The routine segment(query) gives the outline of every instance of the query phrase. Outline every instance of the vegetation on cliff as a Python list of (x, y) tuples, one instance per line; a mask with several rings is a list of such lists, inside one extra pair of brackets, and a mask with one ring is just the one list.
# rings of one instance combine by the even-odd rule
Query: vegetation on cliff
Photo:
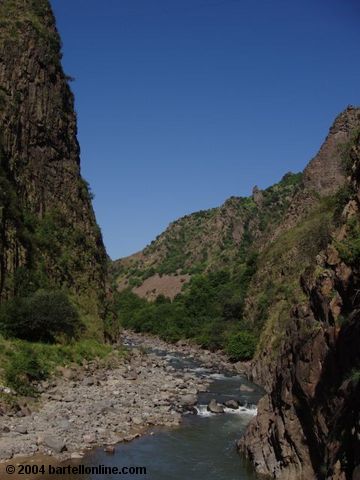
[(254, 352), (256, 334), (249, 332), (247, 336), (239, 335), (240, 331), (247, 327), (241, 321), (247, 289), (256, 267), (256, 257), (252, 256), (242, 266), (237, 273), (231, 274), (226, 270), (194, 275), (189, 284), (185, 286), (183, 294), (176, 297), (172, 302), (163, 296), (159, 295), (155, 302), (150, 302), (137, 296), (128, 289), (116, 294), (115, 299), (116, 309), (121, 323), (124, 327), (153, 333), (168, 341), (176, 341), (182, 338), (191, 338), (205, 347), (211, 349), (229, 349), (233, 360), (242, 360), (249, 359)]
[[(338, 116), (319, 152), (302, 173), (285, 175), (279, 183), (262, 191), (255, 187), (250, 198), (231, 198), (220, 207), (186, 216), (174, 222), (143, 251), (130, 257), (116, 261), (112, 267), (113, 280), (120, 291), (118, 309), (122, 324), (140, 331), (150, 331), (173, 341), (184, 337), (193, 339), (206, 347), (226, 349), (234, 360), (250, 358), (255, 352), (260, 365), (262, 357), (270, 364), (276, 360), (287, 326), (291, 309), (305, 297), (299, 281), (301, 273), (314, 262), (317, 255), (328, 243), (351, 192), (345, 179), (349, 172), (349, 163), (346, 159), (351, 151), (350, 145), (359, 126), (358, 109), (350, 107)], [(179, 283), (182, 292), (171, 301), (156, 301), (156, 296), (166, 292), (167, 277), (164, 273), (173, 277), (189, 274), (191, 281)], [(339, 249), (341, 254), (356, 261), (358, 253), (358, 226), (352, 225), (352, 233)], [(164, 289), (161, 291), (161, 278), (157, 279), (159, 290), (146, 292), (147, 279), (157, 274), (163, 277)], [(136, 298), (124, 307), (121, 300), (129, 297), (129, 289), (140, 293), (151, 302)], [(141, 289), (133, 289), (141, 284)]]
[(91, 204), (91, 195), (87, 183), (81, 178), (74, 99), (61, 65), (61, 41), (55, 26), (55, 20), (48, 0), (1, 0), (0, 5), (0, 329), (2, 349), (0, 356), (0, 381), (8, 383), (22, 394), (26, 391), (29, 379), (37, 380), (51, 370), (50, 365), (103, 353), (103, 347), (80, 339), (85, 336), (103, 341), (107, 308), (105, 300), (105, 287), (107, 271), (107, 257)]
[[(300, 281), (302, 288), (302, 297), (288, 315), (271, 376), (267, 384), (268, 393), (260, 402), (257, 416), (250, 424), (244, 437), (239, 442), (239, 448), (246, 454), (260, 474), (269, 475), (274, 478), (310, 478), (339, 480), (356, 478), (360, 463), (360, 412), (359, 403), (360, 385), (359, 381), (360, 361), (360, 299), (358, 294), (360, 286), (359, 255), (360, 193), (360, 134), (355, 134), (345, 145), (347, 171), (349, 175), (346, 186), (335, 198), (335, 214), (331, 226), (331, 234), (309, 266), (301, 270)], [(345, 190), (348, 202), (343, 202)]]

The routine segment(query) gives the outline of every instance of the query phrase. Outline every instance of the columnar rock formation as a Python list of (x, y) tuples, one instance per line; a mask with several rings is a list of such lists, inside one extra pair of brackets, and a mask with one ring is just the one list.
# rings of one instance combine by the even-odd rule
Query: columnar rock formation
[(76, 136), (77, 129), (73, 95), (61, 66), (61, 45), (54, 19), (48, 0), (0, 0), (0, 177), (0, 298), (4, 299), (36, 288), (65, 286), (76, 294), (85, 294), (100, 299), (94, 309), (100, 305), (104, 294), (106, 267), (106, 257), (101, 235), (93, 213), (88, 185), (80, 175), (79, 147)]

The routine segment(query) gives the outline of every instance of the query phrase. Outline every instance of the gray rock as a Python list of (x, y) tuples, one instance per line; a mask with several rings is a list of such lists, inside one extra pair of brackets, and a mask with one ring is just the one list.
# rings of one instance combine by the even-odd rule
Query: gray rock
[(197, 404), (197, 399), (196, 395), (190, 394), (189, 394), (181, 397), (180, 402), (183, 407), (192, 407)]
[(81, 459), (85, 456), (82, 453), (78, 452), (73, 452), (72, 454), (71, 452), (71, 457), (69, 458), (74, 459)]
[(44, 437), (43, 442), (46, 446), (56, 453), (61, 453), (67, 450), (66, 444), (65, 443), (62, 439), (49, 435), (48, 435)]
[(86, 386), (93, 386), (94, 384), (94, 379), (91, 377), (86, 377), (83, 382), (83, 385)]
[(212, 399), (209, 403), (206, 409), (212, 413), (220, 414), (218, 413), (224, 413), (224, 407), (218, 403), (215, 399)]
[(26, 427), (22, 425), (18, 425), (15, 429), (15, 432), (22, 434), (24, 434), (24, 435), (28, 433), (28, 431)]
[(230, 399), (225, 402), (225, 406), (231, 409), (233, 409), (235, 410), (239, 408), (239, 403), (238, 401), (234, 399)]
[(58, 426), (61, 429), (65, 431), (68, 431), (70, 428), (70, 424), (68, 420), (64, 419), (63, 419), (59, 421)]
[(88, 444), (95, 443), (96, 441), (96, 434), (94, 433), (90, 433), (83, 435), (83, 441)]
[(246, 392), (250, 393), (255, 391), (254, 390), (253, 388), (248, 386), (244, 384), (243, 383), (240, 387), (240, 391), (242, 392)]
[(104, 448), (104, 452), (108, 453), (109, 454), (114, 454), (115, 452), (115, 447), (111, 445), (109, 445)]
[(132, 419), (132, 423), (135, 425), (139, 426), (143, 424), (143, 422), (142, 418), (138, 417), (133, 417)]

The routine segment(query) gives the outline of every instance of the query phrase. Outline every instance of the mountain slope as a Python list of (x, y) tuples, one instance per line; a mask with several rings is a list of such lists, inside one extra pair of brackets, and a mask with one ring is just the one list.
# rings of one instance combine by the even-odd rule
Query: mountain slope
[[(335, 480), (356, 479), (360, 472), (360, 408), (359, 404), (360, 386), (360, 302), (359, 298), (360, 280), (359, 264), (360, 257), (360, 135), (356, 135), (348, 150), (348, 166), (350, 199), (342, 210), (338, 226), (332, 233), (330, 242), (300, 278), (306, 300), (289, 311), (289, 319), (268, 393), (260, 402), (257, 416), (251, 423), (244, 438), (239, 442), (239, 447), (250, 459), (258, 472), (282, 479), (331, 479)], [(269, 372), (262, 366), (264, 375)]]
[(92, 208), (89, 187), (80, 174), (79, 146), (76, 138), (77, 128), (73, 97), (61, 65), (61, 44), (48, 0), (0, 0), (0, 223), (0, 298), (2, 302), (11, 297), (31, 294), (39, 288), (67, 288), (82, 307), (88, 329), (100, 336), (102, 330), (101, 313), (105, 292), (106, 268), (106, 255), (101, 236)]
[(315, 479), (354, 480), (359, 473), (359, 407), (360, 365), (359, 346), (360, 176), (360, 108), (347, 107), (335, 120), (319, 152), (300, 175), (286, 175), (280, 183), (262, 192), (256, 187), (251, 198), (232, 198), (221, 207), (187, 216), (175, 222), (148, 247), (132, 257), (114, 263), (113, 272), (120, 290), (129, 285), (135, 285), (134, 292), (142, 291), (142, 296), (152, 299), (162, 290), (147, 292), (145, 286), (156, 274), (163, 277), (189, 275), (181, 292), (171, 303), (159, 296), (153, 303), (140, 299), (126, 290), (120, 295), (119, 312), (124, 324), (140, 331), (150, 331), (169, 340), (189, 337), (210, 348), (225, 348), (234, 360), (253, 358), (248, 375), (265, 387), (268, 393), (260, 402), (258, 415), (251, 423), (244, 438), (239, 443), (239, 449), (246, 454), (259, 473), (282, 479)]

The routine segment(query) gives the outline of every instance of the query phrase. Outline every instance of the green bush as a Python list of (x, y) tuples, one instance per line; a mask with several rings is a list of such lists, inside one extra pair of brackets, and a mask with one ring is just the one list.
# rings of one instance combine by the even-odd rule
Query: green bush
[(0, 311), (0, 329), (6, 336), (29, 340), (34, 342), (37, 341), (48, 343), (53, 343), (58, 338), (62, 337), (68, 340), (78, 337), (84, 328), (77, 311), (68, 298), (66, 294), (60, 291), (45, 291), (39, 290), (32, 296), (21, 298), (16, 298), (4, 304)]
[(348, 221), (348, 232), (346, 237), (342, 242), (337, 242), (335, 246), (336, 246), (339, 252), (340, 256), (344, 262), (350, 265), (358, 265), (360, 260), (360, 222), (355, 218), (353, 218)]
[(2, 367), (0, 382), (5, 384), (15, 390), (18, 394), (25, 395), (36, 395), (36, 390), (33, 382), (35, 382), (45, 379), (56, 370), (57, 366), (70, 364), (74, 363), (81, 364), (85, 361), (90, 361), (95, 359), (107, 362), (108, 360), (115, 361), (126, 353), (121, 348), (114, 351), (112, 346), (103, 344), (91, 339), (86, 339), (66, 344), (56, 344), (30, 343), (24, 340), (12, 339), (4, 339), (0, 334), (0, 363)]
[(189, 283), (184, 287), (182, 295), (177, 296), (171, 301), (160, 294), (153, 303), (140, 298), (129, 289), (116, 294), (115, 306), (121, 325), (126, 328), (131, 328), (138, 332), (148, 332), (159, 336), (167, 341), (174, 342), (182, 338), (191, 338), (204, 347), (212, 350), (223, 349), (226, 345), (231, 332), (238, 332), (242, 327), (243, 306), (246, 293), (252, 277), (256, 270), (257, 260), (256, 255), (249, 255), (247, 261), (238, 266), (236, 273), (225, 270), (194, 275)]
[(254, 355), (257, 341), (255, 336), (250, 332), (242, 331), (230, 337), (228, 343), (226, 347), (226, 351), (232, 361), (244, 361), (252, 359)]
[(12, 352), (10, 357), (10, 361), (5, 365), (5, 378), (6, 384), (15, 390), (18, 394), (25, 395), (33, 395), (35, 391), (32, 385), (32, 382), (41, 380), (46, 378), (46, 372), (41, 367), (41, 365), (31, 346), (24, 344), (21, 350)]

